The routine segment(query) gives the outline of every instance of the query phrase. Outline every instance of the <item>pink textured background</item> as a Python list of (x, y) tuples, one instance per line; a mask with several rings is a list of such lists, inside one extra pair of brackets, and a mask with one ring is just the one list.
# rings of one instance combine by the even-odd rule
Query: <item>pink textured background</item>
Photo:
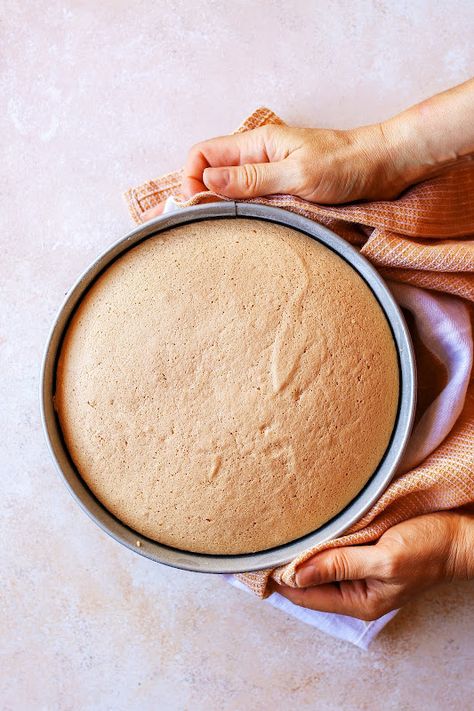
[(0, 188), (1, 254), (0, 371), (3, 382), (0, 404), (1, 457), (0, 538), (2, 573), (0, 596), (0, 709), (226, 710), (288, 708), (356, 711), (467, 708), (473, 705), (474, 603), (472, 585), (455, 585), (431, 591), (405, 608), (366, 653), (328, 638), (216, 578), (166, 569), (127, 551), (103, 534), (77, 507), (56, 475), (45, 446), (39, 422), (37, 391), (40, 359), (51, 320), (67, 288), (96, 254), (128, 230), (131, 224), (120, 193), (127, 187), (182, 164), (188, 146), (202, 138), (232, 130), (256, 105), (266, 104), (294, 124), (346, 127), (383, 118), (413, 102), (468, 77), (474, 65), (474, 7), (470, 0), (441, 4), (428, 0), (295, 2), (238, 0), (234, 2), (87, 0), (36, 3), (4, 1), (0, 9), (1, 175)]

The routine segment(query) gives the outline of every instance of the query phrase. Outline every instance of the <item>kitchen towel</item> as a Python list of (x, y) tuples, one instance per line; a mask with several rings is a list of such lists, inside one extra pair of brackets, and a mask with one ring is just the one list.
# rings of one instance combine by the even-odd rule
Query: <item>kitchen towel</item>
[[(403, 467), (381, 498), (345, 535), (306, 551), (288, 564), (275, 569), (239, 575), (238, 579), (262, 598), (268, 595), (267, 583), (270, 577), (281, 583), (295, 586), (295, 568), (323, 549), (375, 541), (390, 527), (403, 520), (429, 512), (460, 507), (474, 501), (474, 388), (470, 375), (472, 355), (472, 335), (469, 322), (474, 298), (474, 162), (467, 156), (436, 176), (407, 190), (397, 200), (347, 204), (342, 206), (320, 206), (290, 195), (274, 195), (249, 201), (284, 208), (324, 224), (357, 247), (391, 283), (398, 299), (410, 310), (410, 302), (416, 322), (414, 302), (423, 300), (424, 313), (418, 320), (418, 354), (436, 364), (445, 377), (428, 379), (420, 400), (423, 411), (418, 410), (417, 421)], [(200, 193), (187, 201), (181, 191), (182, 171), (177, 171), (129, 190), (126, 196), (133, 219), (140, 224), (143, 213), (172, 196), (181, 207), (221, 199), (210, 192)], [(267, 123), (283, 123), (272, 111), (262, 108), (253, 113), (238, 130), (248, 130)], [(423, 287), (410, 292), (401, 288), (402, 284)]]

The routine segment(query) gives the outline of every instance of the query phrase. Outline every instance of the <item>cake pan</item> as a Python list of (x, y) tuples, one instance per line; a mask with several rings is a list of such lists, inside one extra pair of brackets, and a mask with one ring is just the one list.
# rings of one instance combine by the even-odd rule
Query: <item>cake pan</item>
[[(364, 515), (385, 490), (396, 472), (408, 440), (414, 417), (416, 393), (415, 361), (410, 336), (402, 314), (385, 284), (372, 265), (349, 244), (325, 227), (308, 219), (281, 209), (253, 203), (237, 202), (222, 202), (180, 209), (176, 212), (159, 217), (135, 229), (104, 252), (81, 276), (69, 292), (54, 322), (47, 345), (42, 367), (41, 384), (41, 414), (49, 448), (59, 471), (74, 498), (91, 518), (106, 532), (128, 548), (157, 562), (183, 569), (207, 573), (232, 573), (253, 571), (284, 565), (305, 550), (342, 534)], [(102, 506), (85, 484), (70, 458), (64, 443), (54, 405), (56, 364), (63, 336), (73, 312), (87, 290), (102, 271), (114, 260), (132, 247), (164, 230), (190, 222), (223, 218), (241, 217), (267, 220), (288, 226), (306, 234), (324, 244), (338, 254), (356, 270), (369, 286), (382, 308), (390, 325), (397, 348), (400, 380), (400, 392), (398, 414), (390, 443), (378, 468), (364, 488), (348, 506), (323, 526), (299, 539), (271, 549), (251, 554), (229, 555), (213, 555), (193, 553), (166, 546), (142, 536), (122, 523)]]

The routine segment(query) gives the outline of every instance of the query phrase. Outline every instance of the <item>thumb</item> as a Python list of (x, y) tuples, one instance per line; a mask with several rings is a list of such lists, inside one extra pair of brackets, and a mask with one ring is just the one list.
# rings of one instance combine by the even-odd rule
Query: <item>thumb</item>
[(278, 193), (292, 192), (293, 186), (290, 163), (285, 161), (258, 163), (249, 163), (241, 165), (228, 167), (210, 167), (205, 169), (203, 173), (203, 181), (207, 188), (212, 191), (230, 198), (249, 198)]
[(380, 570), (384, 560), (384, 556), (380, 547), (376, 545), (368, 545), (366, 546), (349, 546), (327, 550), (316, 555), (299, 568), (296, 574), (296, 584), (300, 587), (349, 580), (358, 580), (370, 577), (375, 577)]

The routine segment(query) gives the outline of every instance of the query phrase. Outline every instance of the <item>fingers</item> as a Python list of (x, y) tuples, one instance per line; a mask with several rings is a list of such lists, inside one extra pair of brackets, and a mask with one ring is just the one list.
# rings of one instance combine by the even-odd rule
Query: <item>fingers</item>
[(335, 584), (325, 584), (320, 586), (307, 588), (294, 588), (274, 583), (272, 587), (273, 591), (277, 592), (298, 606), (319, 611), (346, 615), (365, 620), (374, 620), (396, 607), (386, 600), (373, 598), (367, 595), (365, 583), (361, 581), (351, 583)]
[[(347, 602), (345, 607), (344, 605), (339, 586), (332, 584), (328, 584), (313, 588), (295, 588), (283, 585), (274, 584), (271, 588), (295, 604), (310, 609), (318, 610), (324, 612), (334, 612), (341, 613), (347, 609)], [(345, 614), (351, 614), (346, 611)]]
[(291, 166), (284, 162), (275, 163), (249, 163), (239, 166), (221, 168), (211, 167), (204, 170), (203, 181), (207, 189), (230, 198), (249, 198), (278, 193), (290, 192), (293, 188)]
[(242, 133), (215, 138), (198, 144), (190, 150), (184, 169), (183, 189), (190, 197), (198, 192), (208, 189), (229, 197), (251, 197), (278, 192), (285, 192), (291, 189), (293, 168), (291, 162), (283, 164), (289, 153), (289, 147), (284, 148), (282, 141), (278, 139), (282, 131), (276, 126), (266, 126)]
[(203, 173), (207, 167), (235, 166), (245, 162), (263, 162), (268, 160), (265, 145), (265, 132), (260, 129), (243, 133), (219, 137), (196, 144), (189, 152), (184, 168), (183, 190), (191, 196), (197, 192), (207, 189), (203, 179)]
[(321, 552), (299, 567), (296, 573), (296, 582), (298, 586), (304, 587), (339, 581), (354, 580), (360, 580), (371, 577), (375, 577), (382, 569), (385, 559), (382, 547), (375, 545), (350, 546), (332, 549)]

